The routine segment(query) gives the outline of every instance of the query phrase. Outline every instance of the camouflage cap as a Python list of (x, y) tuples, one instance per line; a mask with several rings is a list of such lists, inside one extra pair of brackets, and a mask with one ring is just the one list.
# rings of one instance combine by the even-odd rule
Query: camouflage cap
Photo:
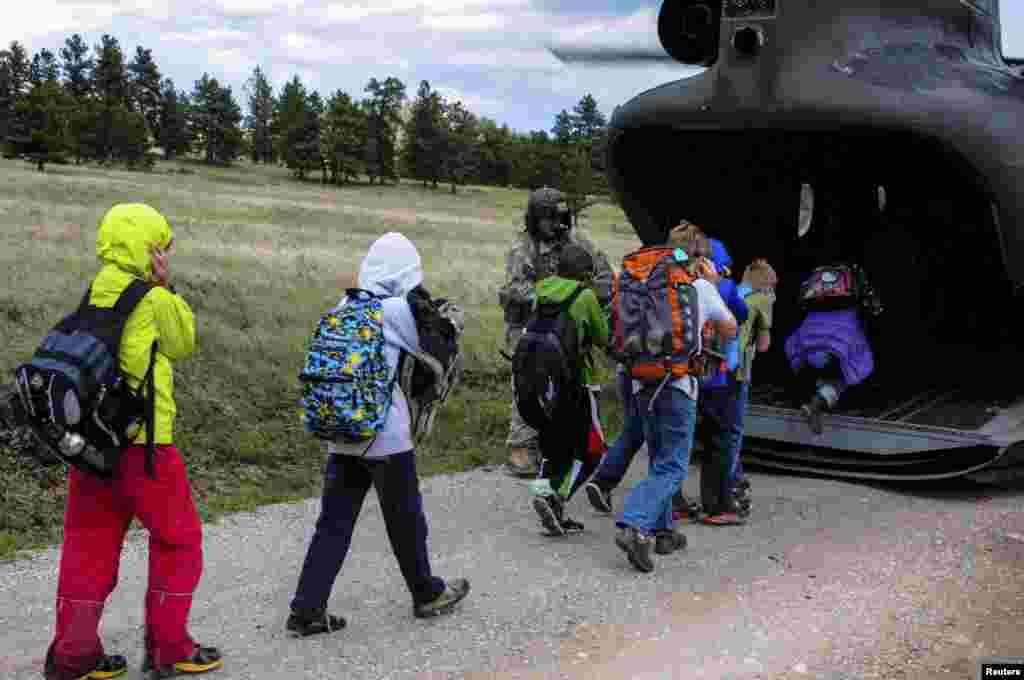
[(567, 201), (565, 195), (559, 190), (545, 186), (535, 190), (529, 194), (527, 211), (532, 214), (545, 209), (550, 210), (565, 206)]

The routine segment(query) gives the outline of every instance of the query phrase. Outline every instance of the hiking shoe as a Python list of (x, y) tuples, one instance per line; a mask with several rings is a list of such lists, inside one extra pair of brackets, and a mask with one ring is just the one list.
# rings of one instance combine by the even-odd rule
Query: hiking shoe
[(732, 511), (730, 512), (724, 512), (712, 515), (707, 515), (700, 520), (703, 524), (711, 526), (723, 526), (742, 525), (746, 524), (746, 520), (740, 515), (739, 511)]
[(611, 514), (613, 510), (611, 495), (611, 490), (605, 490), (594, 481), (590, 481), (583, 485), (589, 501), (593, 508), (598, 511), (607, 514)]
[(811, 401), (801, 406), (802, 411), (809, 427), (815, 435), (819, 435), (823, 433), (823, 422), (824, 412), (827, 407), (825, 400), (819, 395), (815, 394)]
[(585, 529), (582, 523), (564, 516), (559, 520), (566, 535), (572, 535), (582, 533)]
[(561, 510), (558, 506), (558, 502), (554, 496), (538, 496), (533, 499), (533, 506), (538, 515), (543, 526), (550, 536), (562, 536), (566, 535), (566, 531), (561, 521)]
[[(75, 680), (99, 680), (118, 677), (127, 673), (127, 661), (125, 657), (120, 655), (103, 655), (97, 663), (94, 669)], [(57, 673), (52, 657), (48, 654), (43, 674), (47, 677), (55, 676)]]
[(447, 582), (444, 590), (435, 600), (414, 606), (414, 614), (415, 618), (427, 618), (450, 613), (459, 602), (465, 598), (471, 588), (468, 580), (460, 578)]
[(675, 521), (687, 523), (696, 521), (699, 517), (701, 508), (699, 504), (693, 501), (686, 499), (680, 491), (672, 498), (673, 520)]
[(292, 612), (288, 618), (285, 628), (292, 633), (294, 637), (306, 637), (318, 634), (335, 632), (344, 629), (347, 623), (344, 617), (329, 615), (324, 610), (308, 614), (303, 614)]
[(672, 529), (665, 529), (656, 531), (655, 536), (655, 543), (654, 552), (660, 555), (667, 555), (679, 550), (685, 549), (687, 542), (686, 536), (680, 532)]
[(632, 527), (623, 527), (615, 538), (616, 545), (625, 552), (630, 563), (639, 571), (649, 573), (655, 569), (650, 556), (652, 538)]
[(149, 680), (158, 680), (167, 678), (206, 673), (220, 668), (224, 665), (220, 653), (216, 648), (197, 646), (192, 654), (187, 658), (159, 668), (153, 668), (150, 662), (151, 671), (148, 676)]

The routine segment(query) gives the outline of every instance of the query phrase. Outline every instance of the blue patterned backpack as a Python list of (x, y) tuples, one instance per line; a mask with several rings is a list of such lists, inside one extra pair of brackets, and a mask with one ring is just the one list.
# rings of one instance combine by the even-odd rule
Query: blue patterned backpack
[(304, 367), (298, 378), (302, 381), (301, 416), (305, 429), (318, 438), (349, 443), (366, 443), (367, 450), (384, 426), (391, 403), (394, 380), (389, 378), (390, 371), (384, 355), (383, 309), (381, 299), (365, 290), (349, 289), (344, 302), (323, 316), (312, 336)]

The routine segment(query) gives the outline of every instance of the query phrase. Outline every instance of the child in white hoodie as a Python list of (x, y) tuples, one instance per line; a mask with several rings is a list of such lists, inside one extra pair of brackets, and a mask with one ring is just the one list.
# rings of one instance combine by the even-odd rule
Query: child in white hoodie
[[(347, 553), (360, 509), (371, 484), (376, 488), (391, 545), (413, 599), (415, 617), (425, 617), (448, 613), (469, 593), (469, 581), (460, 578), (447, 582), (432, 575), (426, 541), (428, 531), (419, 488), (414, 448), (415, 434), (407, 396), (395, 380), (393, 397), (384, 427), (368, 450), (362, 445), (351, 449), (340, 443), (329, 443), (321, 514), (305, 559), (286, 628), (301, 637), (343, 629), (346, 620), (326, 613), (327, 600)], [(420, 256), (412, 242), (399, 233), (389, 233), (375, 241), (361, 265), (358, 286), (382, 298), (385, 354), (393, 380), (403, 354), (418, 355), (443, 352), (443, 346), (453, 344), (455, 332), (432, 306), (423, 302), (429, 298), (422, 286), (423, 274)]]

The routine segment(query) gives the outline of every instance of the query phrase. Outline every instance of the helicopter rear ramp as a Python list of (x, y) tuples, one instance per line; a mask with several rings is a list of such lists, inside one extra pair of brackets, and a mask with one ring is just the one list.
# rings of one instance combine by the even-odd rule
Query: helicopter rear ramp
[(943, 388), (924, 389), (877, 409), (857, 408), (826, 416), (822, 435), (811, 432), (801, 412), (770, 385), (753, 391), (745, 422), (744, 461), (769, 467), (855, 478), (890, 480), (932, 480), (962, 476), (985, 482), (998, 482), (1024, 478), (1024, 399), (1008, 400), (984, 396), (981, 387), (947, 386)]

